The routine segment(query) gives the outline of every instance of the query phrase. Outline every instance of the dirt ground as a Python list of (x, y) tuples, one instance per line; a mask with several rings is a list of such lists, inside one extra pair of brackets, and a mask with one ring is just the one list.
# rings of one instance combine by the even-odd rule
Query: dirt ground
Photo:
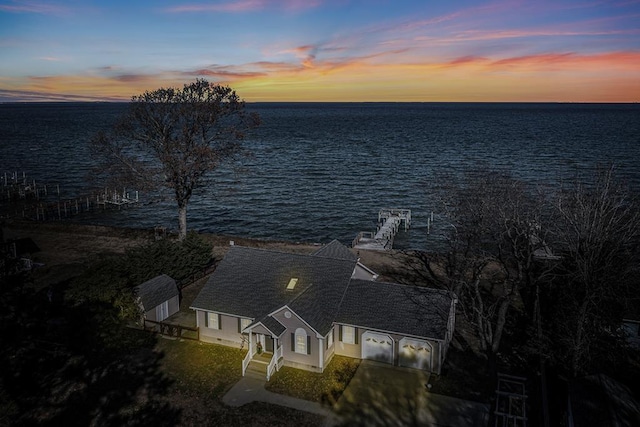
[[(37, 267), (32, 275), (35, 283), (41, 286), (46, 286), (67, 280), (81, 273), (94, 261), (105, 255), (123, 253), (128, 248), (152, 242), (155, 238), (154, 229), (144, 229), (120, 228), (92, 225), (76, 224), (69, 222), (52, 222), (42, 223), (30, 221), (8, 221), (2, 224), (2, 233), (5, 240), (28, 238), (32, 240), (39, 250), (29, 255)], [(223, 258), (232, 242), (236, 245), (261, 248), (296, 253), (311, 253), (318, 249), (320, 245), (271, 240), (260, 240), (234, 236), (226, 236), (202, 234), (213, 246), (212, 256), (218, 261)], [(379, 280), (390, 281), (399, 281), (406, 267), (406, 255), (400, 252), (354, 251), (359, 257), (362, 263), (380, 275)]]

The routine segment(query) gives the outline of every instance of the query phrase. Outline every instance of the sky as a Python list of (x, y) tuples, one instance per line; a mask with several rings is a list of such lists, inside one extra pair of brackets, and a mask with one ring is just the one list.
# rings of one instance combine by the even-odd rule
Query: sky
[(144, 92), (167, 87), (180, 87), (199, 78), (232, 87), (246, 102), (640, 102), (640, 0), (475, 0), (212, 0), (175, 1), (167, 0), (0, 0), (0, 102), (25, 101), (126, 101)]

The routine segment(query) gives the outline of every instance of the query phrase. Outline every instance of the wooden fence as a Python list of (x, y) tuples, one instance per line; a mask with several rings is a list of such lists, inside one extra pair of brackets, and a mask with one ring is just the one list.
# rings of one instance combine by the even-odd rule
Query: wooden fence
[(193, 273), (181, 278), (176, 281), (179, 289), (181, 290), (206, 276), (210, 274), (215, 270), (216, 266), (215, 262), (211, 262), (211, 263)]
[[(160, 322), (144, 319), (143, 330), (150, 332), (156, 332), (166, 336), (199, 341), (199, 328), (186, 326), (163, 322)], [(194, 334), (187, 333), (189, 332), (196, 332)], [(148, 326), (149, 323), (152, 326)], [(184, 334), (186, 330), (187, 334)]]

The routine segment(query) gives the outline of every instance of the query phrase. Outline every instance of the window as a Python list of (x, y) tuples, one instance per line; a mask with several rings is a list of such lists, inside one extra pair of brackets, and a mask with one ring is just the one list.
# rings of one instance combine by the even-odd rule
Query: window
[(306, 332), (303, 328), (298, 328), (292, 336), (292, 350), (297, 353), (302, 354), (310, 354), (310, 338)]
[(341, 341), (345, 343), (352, 344), (357, 344), (356, 339), (355, 328), (350, 326), (341, 326)]
[(287, 285), (286, 289), (289, 290), (293, 290), (295, 287), (298, 281), (298, 278), (291, 278)]
[(329, 333), (327, 337), (327, 349), (331, 348), (332, 345), (333, 347), (334, 337), (334, 333), (333, 328)]
[(211, 329), (221, 329), (220, 322), (220, 315), (216, 313), (207, 312), (206, 315), (205, 322), (205, 326)]

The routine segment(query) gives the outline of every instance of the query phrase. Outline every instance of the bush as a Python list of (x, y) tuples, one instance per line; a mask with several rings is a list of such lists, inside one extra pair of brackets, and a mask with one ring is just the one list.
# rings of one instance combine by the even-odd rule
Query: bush
[(162, 240), (126, 250), (125, 254), (112, 256), (101, 260), (95, 263), (86, 271), (71, 282), (68, 296), (77, 302), (88, 301), (97, 301), (106, 302), (117, 308), (122, 319), (136, 320), (139, 316), (139, 308), (134, 299), (131, 289), (140, 284), (161, 274), (166, 274), (177, 280), (190, 275), (202, 269), (212, 261), (211, 254), (212, 246), (192, 231), (183, 242)]

